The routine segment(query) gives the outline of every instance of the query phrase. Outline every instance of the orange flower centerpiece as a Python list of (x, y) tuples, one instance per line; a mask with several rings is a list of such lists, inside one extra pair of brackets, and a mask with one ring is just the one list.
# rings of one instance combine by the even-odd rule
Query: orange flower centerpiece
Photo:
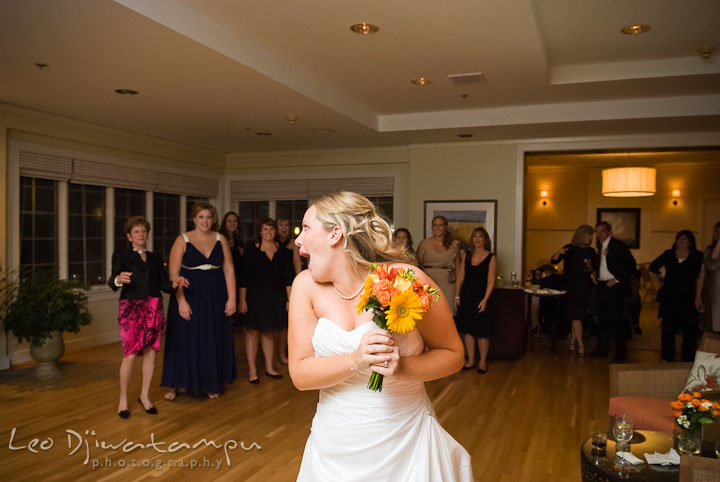
[(702, 441), (700, 427), (705, 424), (713, 423), (720, 414), (720, 404), (702, 398), (702, 393), (696, 391), (691, 393), (683, 393), (678, 396), (676, 401), (671, 402), (671, 406), (678, 426), (681, 432), (678, 436), (678, 450), (687, 454), (699, 454)]
[[(433, 288), (428, 284), (423, 284), (418, 281), (412, 269), (393, 268), (389, 269), (387, 265), (380, 266), (372, 264), (363, 288), (363, 292), (357, 307), (358, 314), (370, 309), (374, 310), (373, 320), (378, 327), (391, 332), (402, 334), (412, 331), (425, 312), (429, 311), (433, 302), (433, 294), (436, 302), (439, 298), (439, 290)], [(383, 375), (373, 372), (367, 387), (374, 391), (382, 391)]]

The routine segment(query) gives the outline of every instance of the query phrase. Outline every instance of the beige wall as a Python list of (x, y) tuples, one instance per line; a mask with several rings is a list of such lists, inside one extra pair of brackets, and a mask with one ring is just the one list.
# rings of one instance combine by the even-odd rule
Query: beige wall
[[(132, 164), (159, 167), (172, 171), (188, 173), (196, 172), (200, 169), (205, 173), (210, 172), (222, 176), (225, 160), (225, 154), (167, 142), (48, 115), (0, 105), (0, 182), (3, 187), (3, 194), (0, 198), (0, 264), (5, 268), (8, 263), (8, 236), (17, 235), (8, 228), (8, 210), (15, 207), (8, 204), (8, 182), (18, 183), (18, 179), (12, 180), (8, 178), (8, 143), (15, 141), (21, 141), (56, 148), (71, 150), (91, 157), (108, 158), (121, 163), (125, 160)], [(117, 325), (117, 294), (106, 288), (94, 288), (90, 294), (89, 308), (93, 316), (93, 323), (77, 334), (65, 334), (66, 348), (70, 351), (120, 340)], [(29, 360), (27, 343), (18, 344), (13, 336), (5, 339), (4, 330), (0, 330), (0, 369), (6, 368), (11, 359), (14, 364)], [(9, 172), (18, 172), (16, 168)]]
[[(595, 224), (597, 208), (641, 208), (640, 248), (632, 251), (638, 262), (649, 262), (673, 244), (675, 233), (684, 228), (694, 232), (699, 245), (706, 242), (708, 228), (706, 218), (720, 220), (720, 212), (705, 212), (717, 210), (720, 199), (720, 166), (709, 164), (678, 165), (657, 164), (657, 192), (655, 196), (643, 198), (613, 198), (601, 196), (601, 168), (575, 167), (554, 168), (532, 167), (528, 169), (526, 188), (527, 235), (526, 240), (526, 263), (529, 268), (535, 267), (540, 260), (547, 259), (562, 246), (569, 242), (575, 229), (582, 224)], [(671, 193), (675, 188), (681, 191), (677, 206), (672, 204), (673, 198)], [(542, 205), (540, 190), (548, 190), (547, 206)]]

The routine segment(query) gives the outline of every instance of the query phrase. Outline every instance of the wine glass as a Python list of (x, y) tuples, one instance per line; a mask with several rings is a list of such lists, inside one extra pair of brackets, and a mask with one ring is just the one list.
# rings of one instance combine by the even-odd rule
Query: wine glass
[(632, 464), (619, 455), (619, 453), (629, 449), (629, 442), (633, 435), (633, 425), (632, 416), (625, 414), (621, 415), (617, 415), (613, 417), (613, 427), (612, 425), (613, 434), (617, 443), (616, 448), (616, 453), (618, 454), (618, 458), (615, 464), (626, 466)]

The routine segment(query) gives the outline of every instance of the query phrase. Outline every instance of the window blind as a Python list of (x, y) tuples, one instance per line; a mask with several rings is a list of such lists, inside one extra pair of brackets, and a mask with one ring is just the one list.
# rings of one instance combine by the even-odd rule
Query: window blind
[(308, 199), (307, 188), (307, 180), (275, 180), (231, 181), (231, 195), (232, 201), (255, 201), (278, 200), (293, 200)]
[(70, 180), (72, 173), (72, 159), (58, 156), (20, 150), (19, 159), (20, 175), (26, 177), (30, 177), (62, 181)]

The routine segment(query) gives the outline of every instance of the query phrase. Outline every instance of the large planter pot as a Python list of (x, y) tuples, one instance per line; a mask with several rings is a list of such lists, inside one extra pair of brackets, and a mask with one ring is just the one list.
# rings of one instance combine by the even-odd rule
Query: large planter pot
[(40, 344), (32, 343), (30, 347), (30, 353), (32, 357), (37, 363), (35, 374), (36, 378), (43, 379), (48, 379), (56, 377), (62, 373), (57, 365), (57, 361), (63, 356), (65, 347), (61, 332), (57, 332), (47, 338)]

